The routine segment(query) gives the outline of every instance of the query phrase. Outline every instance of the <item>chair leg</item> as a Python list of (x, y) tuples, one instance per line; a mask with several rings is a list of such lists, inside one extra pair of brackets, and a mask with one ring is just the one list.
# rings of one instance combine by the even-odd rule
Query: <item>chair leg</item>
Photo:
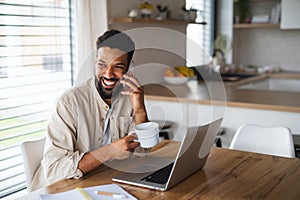
[(216, 143), (216, 147), (222, 147), (221, 137), (217, 137), (215, 143)]
[(169, 137), (169, 133), (166, 131), (160, 131), (159, 133), (159, 137), (163, 137), (165, 140), (169, 140), (170, 138)]
[(215, 146), (218, 147), (222, 147), (221, 135), (224, 135), (225, 134), (225, 130), (222, 128), (221, 130), (217, 135), (215, 139)]
[(296, 158), (300, 158), (300, 145), (299, 144), (295, 144), (294, 146), (295, 156)]

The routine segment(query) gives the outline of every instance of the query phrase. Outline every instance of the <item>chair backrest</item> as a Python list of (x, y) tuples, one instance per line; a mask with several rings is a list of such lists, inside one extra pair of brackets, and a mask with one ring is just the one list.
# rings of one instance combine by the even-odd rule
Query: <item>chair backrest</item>
[(31, 183), (35, 173), (39, 166), (40, 166), (43, 155), (44, 148), (45, 142), (45, 138), (40, 138), (42, 139), (31, 141), (26, 141), (22, 143), (21, 144), (21, 151), (23, 156), (25, 172), (26, 177), (26, 181), (27, 187), (29, 187)]
[(229, 148), (234, 149), (260, 153), (273, 155), (287, 157), (295, 157), (295, 153), (293, 139), (292, 134), (289, 128), (285, 127), (264, 127), (252, 124), (244, 124), (239, 127), (234, 136)]

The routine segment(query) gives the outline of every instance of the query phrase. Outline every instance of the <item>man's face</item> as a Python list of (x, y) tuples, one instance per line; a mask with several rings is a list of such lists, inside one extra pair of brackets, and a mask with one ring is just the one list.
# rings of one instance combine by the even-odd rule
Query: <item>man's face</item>
[(129, 65), (127, 60), (127, 56), (126, 52), (124, 52), (116, 48), (112, 49), (108, 47), (103, 47), (99, 48), (98, 53), (96, 57), (96, 71), (95, 73), (98, 80), (98, 86), (100, 91), (100, 95), (105, 99), (110, 99), (112, 95), (113, 91), (113, 90), (119, 83), (119, 81), (122, 77), (127, 71)]

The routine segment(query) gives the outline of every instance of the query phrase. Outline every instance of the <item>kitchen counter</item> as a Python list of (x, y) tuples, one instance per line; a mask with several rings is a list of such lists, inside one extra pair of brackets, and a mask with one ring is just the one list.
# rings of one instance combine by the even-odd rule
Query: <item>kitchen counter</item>
[[(232, 107), (236, 107), (258, 109), (300, 113), (300, 93), (294, 92), (273, 91), (263, 90), (257, 90), (237, 89), (237, 87), (246, 83), (258, 81), (269, 77), (273, 78), (290, 79), (300, 79), (300, 73), (280, 73), (276, 74), (263, 74), (234, 82), (224, 82), (224, 86), (222, 82), (214, 81), (210, 81), (206, 85), (204, 81), (191, 80), (186, 85), (170, 85), (165, 83), (159, 84), (150, 84), (144, 86), (145, 92), (145, 99), (163, 101), (177, 101), (200, 104), (212, 105), (224, 105)], [(214, 88), (211, 93), (207, 88)], [(213, 86), (218, 83), (218, 88)], [(214, 98), (210, 98), (213, 92)]]

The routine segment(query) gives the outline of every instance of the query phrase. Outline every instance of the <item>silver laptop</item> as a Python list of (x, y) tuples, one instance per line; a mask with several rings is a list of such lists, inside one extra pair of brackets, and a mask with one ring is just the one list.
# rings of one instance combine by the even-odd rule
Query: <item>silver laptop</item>
[[(170, 159), (154, 157), (153, 160), (149, 159), (152, 163), (147, 162), (142, 163), (136, 170), (138, 173), (124, 172), (119, 172), (116, 176), (112, 178), (113, 181), (123, 183), (144, 187), (152, 189), (164, 191), (172, 187), (202, 168), (204, 165), (210, 152), (210, 150), (214, 143), (214, 141), (220, 127), (221, 121), (222, 123), (222, 118), (217, 120), (203, 126), (189, 128), (186, 135), (184, 137), (177, 154), (175, 160), (170, 160)], [(139, 173), (140, 169), (149, 169), (149, 166), (156, 166), (157, 162), (161, 166), (163, 162), (164, 167), (157, 169), (154, 171), (150, 171), (143, 173)]]

